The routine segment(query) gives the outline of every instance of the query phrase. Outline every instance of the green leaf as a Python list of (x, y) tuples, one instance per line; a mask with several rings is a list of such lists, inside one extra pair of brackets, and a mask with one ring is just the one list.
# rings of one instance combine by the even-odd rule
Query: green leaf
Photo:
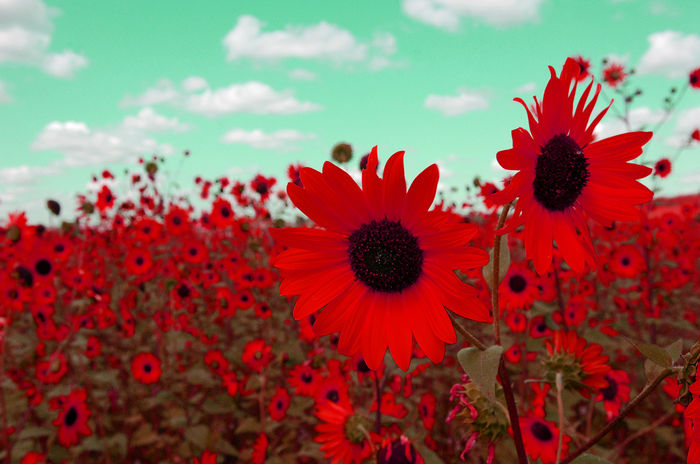
[(585, 453), (572, 461), (572, 464), (613, 464), (609, 461), (601, 457)]
[(483, 351), (475, 347), (464, 348), (458, 352), (458, 360), (470, 378), (477, 386), (484, 396), (494, 403), (496, 401), (495, 394), (495, 385), (499, 366), (500, 358), (504, 350), (501, 345), (494, 345)]
[(675, 342), (671, 344), (664, 348), (664, 349), (669, 355), (671, 357), (672, 363), (679, 359), (681, 355), (683, 347), (683, 341), (684, 340), (680, 339)]
[(189, 428), (185, 430), (185, 438), (192, 443), (198, 447), (202, 449), (207, 448), (207, 442), (209, 435), (209, 426), (201, 424)]
[(257, 433), (260, 432), (261, 428), (260, 424), (257, 419), (251, 417), (247, 417), (241, 420), (238, 425), (235, 432), (236, 434), (240, 434), (248, 432), (253, 432)]
[(235, 409), (235, 403), (233, 399), (228, 395), (220, 395), (214, 398), (210, 398), (206, 399), (202, 405), (203, 411), (209, 414), (225, 414), (233, 412)]
[(47, 436), (51, 434), (51, 430), (47, 428), (32, 426), (23, 429), (20, 433), (17, 439), (19, 440)]
[(426, 464), (444, 464), (444, 461), (432, 450), (426, 447), (418, 445), (414, 443), (415, 448), (420, 454)]
[[(498, 279), (499, 283), (502, 281), (510, 265), (510, 253), (507, 240), (507, 235), (501, 235), (501, 243), (499, 257), (499, 274)], [(489, 253), (489, 263), (485, 265), (482, 269), (483, 276), (490, 289), (494, 288), (493, 282), (494, 248)]]
[(238, 450), (230, 443), (224, 439), (220, 439), (213, 448), (217, 452), (231, 456), (238, 456), (239, 454)]
[(627, 341), (631, 344), (647, 358), (663, 368), (671, 367), (673, 360), (670, 354), (662, 348), (658, 346), (641, 342), (626, 338)]
[(209, 371), (202, 368), (196, 367), (191, 369), (186, 373), (185, 377), (188, 383), (199, 385), (212, 387), (218, 385), (218, 384), (213, 377)]
[(657, 377), (661, 374), (664, 368), (660, 366), (651, 360), (647, 359), (644, 363), (644, 368), (645, 374), (649, 382), (653, 381)]
[(159, 438), (158, 434), (154, 431), (150, 423), (144, 423), (133, 433), (130, 445), (134, 447), (143, 446), (149, 445), (155, 443)]

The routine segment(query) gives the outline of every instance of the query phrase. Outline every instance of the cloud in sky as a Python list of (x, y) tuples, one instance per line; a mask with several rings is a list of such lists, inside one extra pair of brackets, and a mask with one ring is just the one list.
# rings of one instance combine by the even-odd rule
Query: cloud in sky
[(42, 176), (54, 174), (59, 170), (53, 166), (41, 166), (21, 165), (18, 166), (0, 169), (0, 184), (5, 185), (9, 184), (16, 185), (31, 183), (35, 181)]
[(151, 107), (147, 107), (140, 110), (138, 114), (134, 116), (127, 116), (121, 126), (127, 129), (132, 129), (149, 132), (163, 132), (167, 131), (182, 132), (189, 130), (190, 128), (189, 124), (182, 123), (175, 117), (171, 118), (158, 114)]
[[(263, 31), (265, 23), (251, 15), (243, 15), (238, 18), (237, 23), (226, 35), (222, 41), (227, 53), (226, 59), (231, 61), (243, 58), (272, 61), (289, 58), (326, 60), (338, 63), (343, 62), (358, 62), (367, 61), (370, 65), (370, 69), (380, 69), (387, 66), (390, 62), (389, 56), (395, 54), (397, 49), (395, 36), (385, 32), (376, 34), (371, 42), (361, 42), (349, 31), (337, 25), (322, 21), (317, 24), (307, 25), (287, 25), (284, 29), (268, 31)], [(377, 62), (387, 62), (386, 66), (377, 66)]]
[(598, 140), (631, 131), (644, 130), (648, 130), (663, 119), (664, 115), (664, 110), (653, 110), (648, 107), (638, 107), (630, 110), (628, 117), (630, 128), (628, 129), (624, 121), (619, 118), (614, 117), (612, 113), (608, 112), (606, 118), (595, 127), (594, 134)]
[(189, 96), (185, 99), (184, 106), (187, 110), (211, 117), (215, 117), (233, 113), (268, 114), (287, 114), (300, 113), (318, 110), (322, 107), (314, 103), (298, 101), (289, 91), (277, 91), (262, 82), (252, 81), (241, 84), (233, 84), (227, 87), (214, 90), (206, 89), (202, 93)]
[(441, 112), (446, 116), (457, 116), (472, 111), (488, 109), (489, 102), (484, 93), (476, 91), (470, 91), (466, 89), (459, 89), (456, 95), (438, 95), (432, 94), (428, 95), (424, 103), (426, 108), (433, 109)]
[(693, 69), (700, 66), (700, 36), (696, 34), (684, 34), (677, 31), (669, 30), (652, 34), (648, 37), (649, 47), (640, 60), (636, 70), (641, 74), (663, 74), (671, 78), (678, 78), (688, 74)]
[[(671, 147), (679, 147), (685, 144), (688, 140), (692, 132), (696, 129), (700, 129), (700, 106), (696, 107), (690, 108), (680, 112), (677, 117), (677, 124), (667, 142)], [(694, 146), (698, 147), (698, 144), (694, 142)]]
[(292, 69), (288, 74), (290, 78), (296, 80), (300, 80), (311, 81), (316, 79), (316, 74), (308, 70), (300, 68)]
[(238, 128), (225, 133), (221, 140), (225, 143), (237, 143), (244, 144), (261, 149), (279, 149), (283, 151), (292, 151), (297, 148), (294, 143), (315, 138), (315, 134), (302, 133), (295, 130), (280, 130), (271, 133), (267, 133), (259, 129), (248, 131)]
[(182, 89), (187, 92), (192, 92), (204, 89), (208, 87), (208, 82), (203, 77), (197, 76), (191, 76), (182, 81), (181, 85)]
[[(176, 86), (168, 79), (162, 79), (141, 94), (136, 96), (127, 95), (121, 102), (121, 107), (136, 106), (148, 106), (166, 103), (192, 112), (210, 117), (217, 117), (234, 113), (265, 114), (291, 114), (318, 110), (323, 107), (315, 103), (299, 101), (294, 97), (290, 91), (278, 91), (263, 83), (256, 81), (238, 84), (232, 84), (227, 87), (212, 90), (208, 86), (201, 88), (207, 82), (202, 78), (196, 77), (191, 77), (183, 81), (182, 86), (191, 90), (186, 94), (178, 90)], [(191, 91), (195, 88), (200, 88), (199, 92)]]
[(0, 62), (17, 63), (36, 66), (41, 68), (46, 72), (56, 77), (63, 78), (72, 78), (77, 70), (88, 65), (88, 60), (84, 56), (69, 50), (58, 53), (49, 52), (53, 31), (52, 17), (58, 15), (58, 10), (48, 7), (40, 0), (1, 0), (0, 5)]
[(46, 125), (31, 144), (31, 149), (36, 151), (47, 150), (59, 151), (65, 157), (54, 166), (82, 166), (97, 165), (120, 162), (133, 162), (139, 157), (152, 154), (167, 155), (175, 152), (170, 145), (161, 143), (152, 138), (148, 133), (169, 131), (180, 132), (189, 129), (189, 125), (181, 123), (177, 118), (168, 118), (157, 113), (152, 108), (144, 108), (136, 116), (127, 116), (117, 127), (91, 128), (85, 123), (77, 121), (54, 121)]
[(455, 31), (459, 29), (461, 17), (468, 16), (494, 26), (504, 27), (527, 22), (533, 22), (539, 20), (539, 11), (543, 0), (402, 0), (402, 6), (403, 12), (410, 17), (433, 26), (450, 31)]
[(267, 32), (262, 31), (263, 23), (255, 17), (250, 15), (244, 15), (239, 17), (235, 26), (227, 34), (222, 41), (227, 51), (227, 60), (233, 60), (244, 57), (256, 59), (307, 58), (326, 59), (336, 61), (354, 61), (363, 60), (367, 54), (367, 45), (359, 43), (352, 33), (338, 26), (323, 21), (317, 24), (308, 26), (293, 26), (289, 25), (283, 30)]

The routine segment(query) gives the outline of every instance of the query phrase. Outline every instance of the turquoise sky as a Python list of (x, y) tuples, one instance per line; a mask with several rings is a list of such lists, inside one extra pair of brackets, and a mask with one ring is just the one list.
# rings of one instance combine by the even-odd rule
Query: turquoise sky
[[(348, 170), (356, 170), (358, 158), (376, 144), (382, 161), (395, 151), (405, 148), (407, 173), (410, 178), (434, 161), (440, 165), (442, 184), (464, 186), (477, 175), (486, 180), (500, 180), (505, 174), (493, 166), (496, 152), (511, 147), (510, 130), (527, 124), (524, 110), (511, 98), (541, 96), (549, 75), (547, 65), (560, 69), (566, 57), (579, 54), (591, 60), (597, 79), (604, 56), (638, 69), (627, 87), (645, 92), (631, 104), (633, 126), (652, 125), (664, 117), (663, 100), (671, 86), (677, 86), (684, 96), (652, 142), (645, 161), (677, 156), (678, 146), (700, 122), (700, 91), (686, 88), (689, 70), (700, 67), (700, 2), (693, 0), (560, 0), (426, 0), (333, 2), (325, 1), (174, 1), (8, 0), (0, 5), (0, 219), (15, 210), (28, 210), (33, 220), (46, 221), (45, 199), (58, 198), (71, 211), (76, 192), (85, 192), (92, 175), (107, 167), (119, 173), (141, 156), (171, 154), (167, 169), (173, 177), (185, 148), (193, 152), (180, 171), (178, 182), (189, 186), (194, 175), (248, 179), (258, 173), (282, 177), (290, 162), (320, 168), (335, 142), (351, 142), (357, 153)], [(658, 183), (663, 195), (697, 191), (700, 180), (700, 143), (682, 152), (669, 177)], [(610, 112), (602, 129), (605, 136), (623, 129), (622, 123)], [(606, 86), (606, 97), (615, 97), (618, 111), (624, 111), (622, 99)], [(118, 196), (126, 185), (115, 186)]]

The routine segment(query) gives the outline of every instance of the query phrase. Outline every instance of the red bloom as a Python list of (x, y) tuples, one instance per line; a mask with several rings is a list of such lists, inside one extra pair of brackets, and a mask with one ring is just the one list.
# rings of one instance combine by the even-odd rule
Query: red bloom
[(689, 83), (692, 88), (700, 89), (700, 68), (697, 68), (690, 72), (689, 77)]
[[(556, 370), (565, 367), (565, 382), (574, 386), (582, 383), (594, 390), (606, 388), (609, 384), (606, 376), (612, 368), (607, 364), (609, 357), (602, 354), (603, 350), (601, 345), (593, 343), (589, 344), (585, 338), (579, 336), (573, 331), (561, 330), (554, 332), (552, 340), (545, 343), (549, 357), (545, 362), (545, 366), (553, 366)], [(589, 397), (589, 391), (579, 387), (580, 394)]]
[(59, 427), (58, 434), (59, 443), (66, 447), (70, 447), (76, 444), (80, 441), (80, 435), (89, 436), (93, 433), (87, 424), (91, 413), (86, 404), (87, 395), (86, 391), (83, 387), (82, 389), (73, 389), (69, 395), (61, 395), (51, 400), (50, 409), (55, 410), (60, 409), (59, 416), (51, 423)]
[(268, 445), (269, 444), (268, 439), (265, 433), (260, 433), (254, 444), (253, 448), (252, 457), (253, 464), (263, 464), (266, 458)]
[(700, 129), (695, 129), (691, 134), (691, 138), (699, 142), (700, 142)]
[(700, 464), (700, 380), (696, 380), (689, 388), (690, 392), (692, 395), (692, 399), (684, 413), (685, 418), (689, 421), (688, 440), (687, 440), (690, 444), (687, 461), (687, 464)]
[(600, 389), (595, 401), (604, 401), (604, 405), (606, 412), (607, 419), (610, 420), (619, 414), (622, 403), (630, 400), (630, 379), (628, 373), (622, 370), (612, 370), (604, 377), (609, 384), (604, 388)]
[(422, 420), (424, 427), (428, 430), (432, 430), (435, 422), (435, 410), (437, 401), (435, 395), (430, 392), (425, 392), (421, 397), (420, 402), (418, 406), (420, 416)]
[(217, 464), (217, 454), (213, 452), (206, 450), (202, 453), (201, 459), (195, 458), (193, 458), (193, 464)]
[(271, 352), (272, 347), (266, 344), (264, 340), (260, 339), (256, 339), (246, 344), (242, 354), (242, 361), (252, 370), (259, 372), (272, 360), (273, 356)]
[(268, 408), (271, 417), (274, 421), (279, 422), (286, 417), (286, 412), (290, 405), (290, 396), (286, 389), (278, 387), (275, 393), (270, 400)]
[[(521, 417), (519, 420), (526, 452), (534, 460), (540, 458), (543, 464), (553, 464), (556, 460), (556, 456), (560, 431), (555, 424), (536, 417)], [(566, 456), (568, 449), (568, 443), (571, 438), (564, 434), (562, 452), (562, 457)]]
[(288, 384), (295, 389), (295, 395), (312, 396), (315, 394), (320, 376), (316, 372), (311, 365), (310, 360), (294, 367), (289, 373)]
[(427, 212), (435, 196), (439, 173), (435, 164), (420, 173), (407, 192), (403, 166), (403, 152), (396, 153), (387, 161), (383, 180), (376, 175), (377, 152), (375, 147), (363, 172), (362, 191), (346, 172), (329, 162), (325, 163), (322, 173), (309, 168), (301, 168), (302, 188), (290, 182), (287, 189), (289, 197), (302, 211), (326, 230), (303, 228), (269, 229), (275, 239), (292, 248), (279, 254), (272, 263), (281, 270), (283, 281), (279, 289), (282, 295), (300, 295), (294, 309), (294, 319), (301, 319), (322, 308), (313, 329), (322, 335), (340, 331), (339, 351), (350, 356), (360, 351), (371, 370), (379, 366), (388, 347), (396, 363), (405, 371), (409, 366), (414, 338), (432, 361), (440, 362), (444, 354), (444, 343), (455, 343), (456, 336), (444, 306), (465, 317), (480, 321), (491, 320), (487, 308), (480, 302), (474, 289), (463, 283), (452, 270), (482, 267), (489, 260), (486, 252), (466, 246), (477, 233), (476, 226), (459, 221), (451, 215), (435, 210)]
[(610, 63), (603, 71), (603, 78), (608, 85), (612, 87), (617, 87), (624, 79), (627, 75), (624, 70), (624, 66), (616, 63)]
[(319, 435), (313, 440), (321, 444), (320, 450), (324, 452), (324, 457), (335, 463), (346, 464), (358, 464), (371, 455), (372, 451), (367, 440), (366, 435), (372, 426), (370, 421), (365, 417), (355, 413), (349, 404), (337, 404), (330, 401), (317, 408), (316, 415), (323, 422), (315, 427)]
[(151, 384), (157, 382), (162, 374), (161, 365), (161, 361), (151, 353), (144, 353), (136, 354), (132, 360), (131, 369), (133, 377), (140, 382), (146, 384)]
[(579, 66), (580, 69), (577, 78), (576, 78), (579, 82), (585, 79), (590, 75), (589, 71), (590, 65), (590, 60), (588, 60), (579, 55), (573, 58)]
[(525, 263), (512, 263), (500, 285), (501, 303), (501, 307), (507, 309), (528, 309), (539, 295), (538, 282), (536, 275), (528, 269)]
[(595, 266), (595, 253), (586, 222), (589, 216), (608, 226), (613, 220), (637, 220), (640, 212), (634, 206), (648, 201), (654, 196), (651, 191), (635, 180), (650, 174), (651, 168), (626, 162), (641, 154), (643, 146), (651, 137), (651, 132), (632, 132), (593, 142), (593, 131), (607, 110), (603, 110), (589, 125), (590, 116), (601, 89), (599, 83), (592, 101), (585, 105), (592, 87), (592, 81), (583, 93), (575, 109), (576, 78), (580, 68), (573, 59), (567, 59), (559, 78), (550, 66), (551, 77), (541, 103), (536, 100), (534, 116), (522, 99), (516, 98), (525, 108), (528, 114), (530, 133), (521, 127), (512, 132), (513, 148), (497, 153), (498, 161), (504, 169), (518, 170), (509, 185), (492, 197), (495, 202), (505, 204), (519, 197), (514, 213), (502, 231), (511, 231), (524, 223), (524, 240), (528, 258), (533, 260), (538, 274), (543, 275), (550, 268), (553, 254), (552, 241), (556, 241), (560, 253), (572, 269), (581, 273), (587, 262)]
[(656, 162), (654, 169), (654, 175), (658, 175), (659, 177), (664, 178), (670, 174), (671, 170), (671, 164), (670, 160), (664, 158)]
[(113, 207), (115, 199), (110, 189), (105, 185), (103, 185), (102, 188), (98, 194), (98, 198), (96, 204), (98, 210), (102, 212)]
[(621, 277), (628, 278), (636, 277), (645, 268), (645, 262), (641, 253), (635, 245), (629, 244), (625, 244), (615, 249), (615, 250), (610, 260), (610, 269)]

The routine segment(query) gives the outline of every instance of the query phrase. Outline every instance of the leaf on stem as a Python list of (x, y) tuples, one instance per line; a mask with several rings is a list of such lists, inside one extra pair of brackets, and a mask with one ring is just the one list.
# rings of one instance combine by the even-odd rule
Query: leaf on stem
[(463, 368), (472, 381), (476, 384), (480, 391), (492, 402), (496, 402), (495, 391), (495, 385), (501, 356), (504, 350), (501, 345), (495, 345), (490, 347), (483, 351), (475, 347), (464, 348), (458, 352), (458, 359)]

